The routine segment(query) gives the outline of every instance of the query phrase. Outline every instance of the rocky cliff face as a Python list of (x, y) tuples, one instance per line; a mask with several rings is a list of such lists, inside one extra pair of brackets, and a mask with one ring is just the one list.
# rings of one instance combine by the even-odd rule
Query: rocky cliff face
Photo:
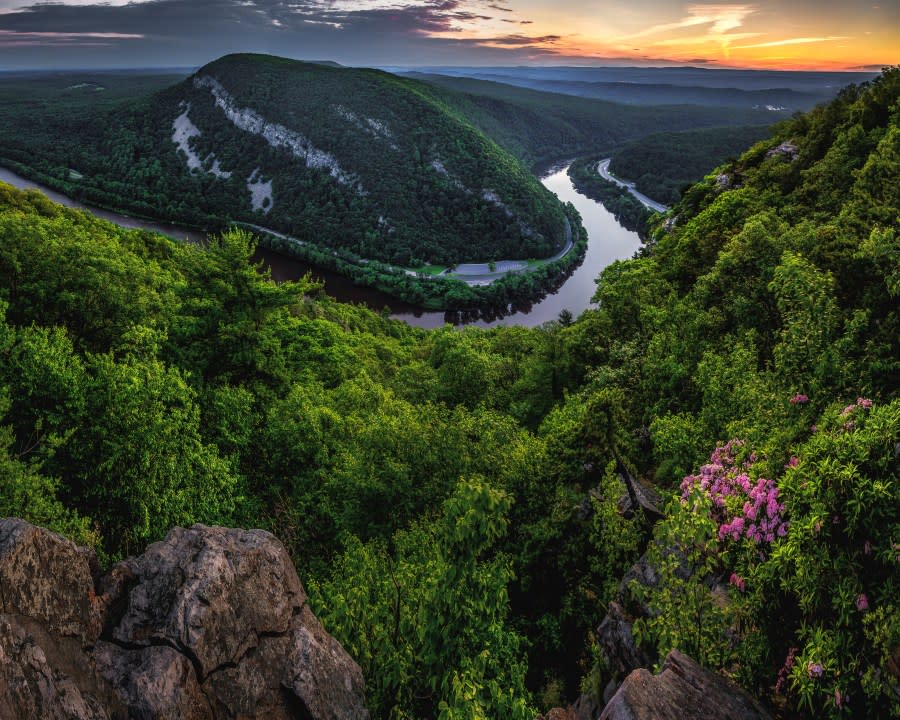
[(151, 545), (143, 555), (123, 561), (101, 577), (94, 553), (55, 534), (16, 519), (0, 520), (0, 720), (54, 719), (115, 720), (119, 718), (205, 720), (223, 718), (299, 718), (303, 720), (368, 718), (361, 669), (326, 631), (307, 606), (304, 589), (283, 546), (269, 533), (197, 526), (173, 529), (164, 541)]

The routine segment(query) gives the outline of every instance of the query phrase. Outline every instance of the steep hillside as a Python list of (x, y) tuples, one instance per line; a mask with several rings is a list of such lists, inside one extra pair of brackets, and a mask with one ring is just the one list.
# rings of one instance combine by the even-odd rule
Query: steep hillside
[[(650, 664), (676, 647), (767, 697), (789, 717), (896, 717), (900, 692), (900, 604), (897, 547), (900, 525), (900, 68), (891, 68), (870, 84), (845, 88), (833, 102), (777, 126), (774, 134), (688, 189), (668, 217), (659, 220), (644, 257), (606, 268), (598, 282), (598, 309), (584, 313), (571, 333), (586, 388), (544, 423), (560, 429), (581, 413), (592, 443), (561, 466), (573, 478), (582, 477), (582, 463), (593, 462), (602, 467), (616, 457), (631, 459), (670, 498), (645, 555), (620, 586), (608, 587), (601, 599), (610, 601), (599, 649), (595, 694), (639, 656)], [(640, 555), (643, 517), (607, 529), (602, 558), (625, 557), (613, 575), (620, 578)], [(633, 629), (643, 655), (628, 652)], [(632, 530), (631, 558), (622, 548)], [(592, 420), (601, 413), (609, 425)]]
[(94, 202), (126, 206), (144, 214), (209, 226), (239, 220), (265, 226), (319, 245), (405, 266), (546, 257), (565, 245), (565, 226), (561, 205), (521, 164), (477, 130), (462, 115), (423, 84), (376, 71), (358, 70), (251, 55), (234, 55), (211, 63), (183, 82), (147, 100), (102, 116), (85, 116), (80, 123), (60, 122), (59, 146), (26, 138), (3, 137), (3, 152), (10, 158), (55, 177)]
[(768, 127), (751, 126), (730, 128), (705, 128), (679, 132), (657, 133), (628, 144), (615, 152), (609, 170), (618, 177), (635, 182), (637, 189), (652, 198), (667, 205), (675, 204), (679, 200), (681, 191), (686, 186), (699, 180), (728, 159), (737, 157), (756, 142), (769, 136), (771, 131)]

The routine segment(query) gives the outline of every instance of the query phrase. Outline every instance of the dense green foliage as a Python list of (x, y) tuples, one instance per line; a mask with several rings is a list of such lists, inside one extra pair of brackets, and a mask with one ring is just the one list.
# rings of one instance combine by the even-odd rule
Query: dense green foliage
[(531, 264), (525, 272), (508, 273), (486, 285), (472, 285), (451, 276), (412, 272), (378, 262), (361, 259), (353, 253), (320, 248), (311, 244), (300, 244), (293, 239), (261, 233), (266, 246), (282, 254), (309, 262), (317, 267), (336, 271), (352, 279), (356, 284), (375, 288), (410, 303), (429, 309), (441, 309), (465, 311), (476, 310), (483, 316), (508, 314), (517, 304), (532, 302), (559, 286), (583, 259), (588, 239), (577, 210), (569, 202), (562, 208), (572, 235), (572, 248), (561, 257)]
[(742, 154), (744, 150), (758, 141), (769, 136), (770, 131), (766, 125), (730, 128), (708, 128), (679, 132), (657, 133), (622, 147), (613, 154), (610, 170), (615, 176), (635, 182), (637, 189), (649, 197), (663, 204), (672, 205), (678, 201), (682, 189), (706, 175), (719, 165)]
[(900, 607), (897, 603), (900, 476), (897, 449), (900, 438), (900, 316), (897, 303), (900, 217), (900, 69), (891, 69), (868, 87), (845, 89), (834, 102), (776, 127), (775, 135), (689, 189), (672, 212), (675, 224), (658, 222), (646, 257), (609, 267), (598, 285), (599, 310), (586, 313), (575, 326), (582, 335), (585, 369), (599, 386), (621, 388), (633, 438), (650, 437), (649, 451), (631, 455), (665, 487), (675, 488), (688, 475), (655, 533), (649, 558), (663, 577), (656, 589), (632, 585), (635, 601), (652, 610), (636, 627), (643, 643), (661, 656), (674, 646), (689, 650), (710, 667), (726, 671), (754, 690), (809, 717), (894, 717), (898, 688), (895, 664)]
[[(601, 687), (606, 678), (602, 655), (591, 671), (591, 634), (617, 592), (632, 595), (625, 604), (651, 609), (634, 626), (646, 649), (661, 656), (676, 644), (789, 713), (807, 717), (890, 717), (897, 705), (898, 553), (900, 538), (900, 311), (900, 69), (891, 69), (869, 86), (846, 89), (834, 103), (780, 125), (773, 136), (689, 189), (672, 212), (676, 223), (655, 222), (645, 254), (602, 271), (594, 310), (537, 328), (419, 331), (322, 296), (311, 281), (274, 285), (251, 262), (251, 236), (234, 230), (198, 249), (141, 231), (128, 231), (0, 184), (0, 410), (0, 512), (12, 512), (98, 545), (107, 560), (138, 549), (174, 524), (202, 521), (266, 527), (283, 539), (308, 585), (315, 612), (363, 665), (374, 717), (520, 718), (572, 698), (583, 674)], [(643, 519), (619, 514), (617, 464), (654, 481), (669, 501), (651, 536)], [(618, 581), (644, 550), (664, 581), (654, 588), (619, 588)]]

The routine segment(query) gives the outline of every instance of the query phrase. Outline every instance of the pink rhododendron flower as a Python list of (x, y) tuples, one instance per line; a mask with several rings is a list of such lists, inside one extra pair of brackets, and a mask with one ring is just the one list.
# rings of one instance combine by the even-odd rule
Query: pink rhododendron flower
[(809, 403), (809, 398), (804, 394), (798, 393), (789, 400), (790, 404), (795, 405), (801, 405)]
[(856, 402), (856, 405), (864, 409), (870, 409), (873, 405), (873, 401), (870, 399), (859, 397)]
[(869, 602), (867, 596), (864, 594), (860, 594), (856, 601), (856, 605), (857, 609), (861, 612), (866, 612), (869, 608)]
[(824, 672), (824, 667), (819, 663), (809, 662), (807, 665), (807, 673), (810, 678), (819, 678), (823, 676)]
[(772, 480), (761, 478), (752, 481), (748, 473), (758, 457), (752, 452), (744, 463), (737, 462), (737, 452), (745, 443), (735, 439), (722, 446), (717, 447), (710, 457), (710, 462), (702, 467), (698, 474), (685, 477), (681, 485), (683, 501), (698, 489), (708, 497), (712, 505), (711, 515), (718, 524), (718, 536), (720, 540), (738, 541), (743, 537), (756, 543), (771, 542), (786, 535), (787, 524), (782, 517), (784, 507), (779, 498), (779, 489)]
[(737, 588), (739, 591), (744, 592), (746, 583), (745, 579), (736, 573), (732, 573), (729, 579), (729, 583)]

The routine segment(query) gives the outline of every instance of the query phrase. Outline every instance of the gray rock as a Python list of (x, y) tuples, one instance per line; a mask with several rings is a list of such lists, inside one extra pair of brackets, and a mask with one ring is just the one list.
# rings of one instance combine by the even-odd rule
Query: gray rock
[(237, 663), (249, 650), (257, 645), (260, 634), (287, 633), (292, 616), (305, 604), (306, 596), (284, 546), (272, 535), (260, 530), (242, 531), (196, 525), (189, 529), (174, 528), (163, 541), (151, 545), (142, 556), (125, 561), (118, 571), (121, 576), (133, 576), (124, 613), (112, 630), (112, 640), (125, 644), (149, 645), (163, 640), (185, 653), (194, 661), (202, 681), (212, 672), (223, 665)]
[(115, 687), (122, 702), (128, 707), (130, 720), (212, 720), (213, 716), (206, 698), (198, 684), (193, 666), (186, 656), (169, 647), (155, 646), (131, 650), (100, 641), (92, 654), (92, 659), (99, 671), (111, 685)]
[(93, 554), (52, 533), (15, 519), (0, 522), (0, 720), (200, 720), (237, 719), (367, 720), (363, 679), (359, 667), (324, 629), (307, 606), (305, 593), (285, 548), (270, 533), (198, 526), (173, 529), (164, 541), (150, 546), (143, 555), (118, 564), (94, 586), (92, 575)]
[(597, 699), (588, 694), (582, 694), (573, 705), (574, 720), (596, 720), (602, 709), (602, 707)]
[(78, 637), (86, 647), (95, 641), (100, 631), (99, 613), (93, 601), (95, 596), (92, 569), (97, 563), (92, 551), (78, 546), (57, 534), (14, 518), (0, 519), (0, 613), (20, 615), (40, 621), (53, 633), (68, 637)]
[[(353, 715), (357, 718), (363, 717), (363, 709), (358, 700), (364, 692), (364, 681), (359, 667), (353, 662), (348, 663), (346, 653), (336, 640), (327, 633), (308, 607), (304, 607), (298, 622), (292, 633), (291, 654), (283, 681), (284, 686), (290, 689), (306, 709), (310, 717), (337, 720), (348, 717), (340, 713), (346, 708), (358, 706), (360, 714)], [(328, 668), (332, 671), (326, 677), (322, 677), (320, 668)]]
[(674, 649), (667, 657), (659, 675), (655, 676), (643, 669), (636, 670), (630, 674), (600, 715), (600, 720), (706, 720), (710, 718), (728, 718), (732, 720), (771, 720), (770, 715), (751, 697), (741, 689), (724, 678), (703, 668), (690, 658)]
[(118, 720), (126, 717), (126, 712), (113, 690), (86, 660), (80, 639), (52, 634), (43, 622), (18, 615), (0, 615), (0, 720)]
[(637, 644), (632, 633), (632, 620), (617, 601), (611, 601), (609, 605), (607, 614), (597, 630), (596, 640), (601, 649), (614, 680), (620, 680), (637, 668), (645, 667), (651, 664), (652, 660)]
[(771, 157), (778, 156), (787, 159), (792, 162), (799, 158), (799, 149), (797, 145), (790, 141), (786, 141), (767, 152), (767, 157)]

